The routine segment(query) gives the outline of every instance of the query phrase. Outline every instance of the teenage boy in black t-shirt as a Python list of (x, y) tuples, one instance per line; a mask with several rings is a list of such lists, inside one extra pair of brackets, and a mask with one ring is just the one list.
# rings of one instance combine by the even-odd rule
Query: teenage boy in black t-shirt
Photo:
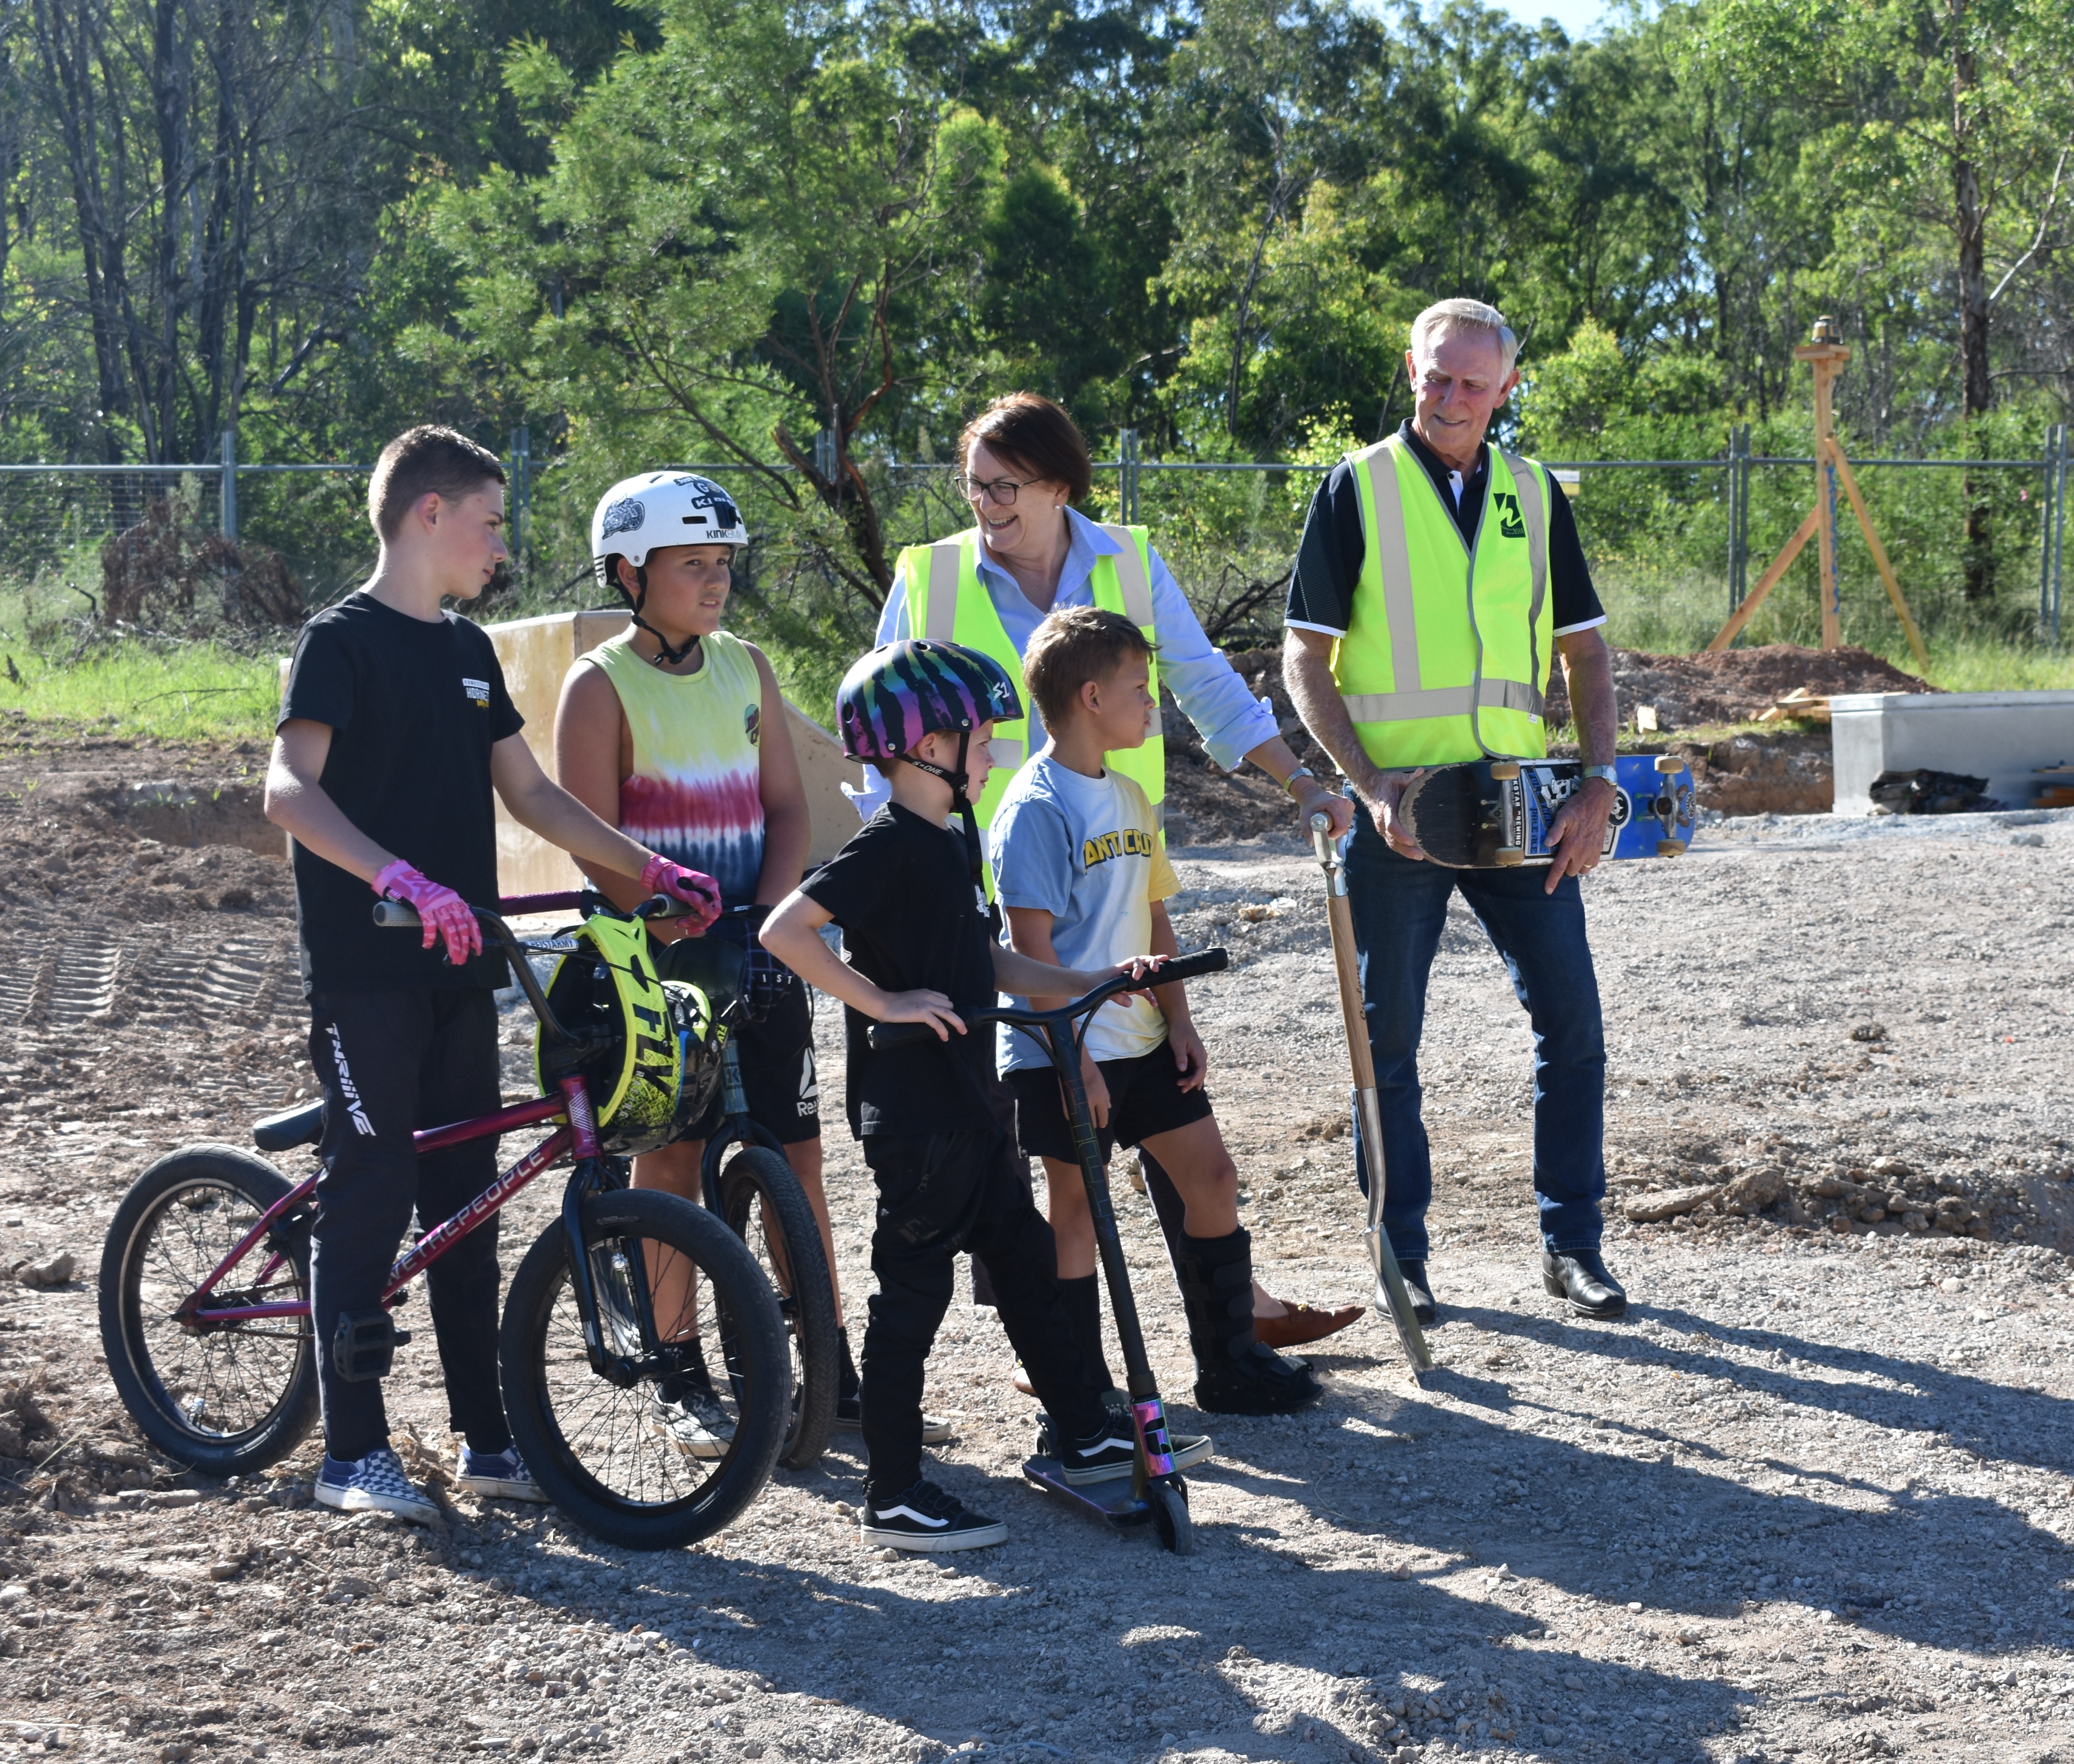
[[(998, 990), (1076, 995), (1146, 963), (1079, 972), (1037, 962), (995, 944), (975, 880), (977, 845), (948, 824), (985, 787), (994, 719), (1021, 715), (1018, 696), (1005, 674), (984, 655), (950, 643), (927, 640), (883, 645), (853, 667), (838, 696), (845, 750), (886, 775), (892, 797), (833, 858), (771, 913), (760, 934), (764, 945), (811, 985), (843, 999), (847, 1008), (849, 1115), (880, 1196), (871, 1258), (879, 1289), (870, 1299), (861, 1362), (862, 1428), (868, 1461), (861, 1536), (864, 1543), (923, 1551), (965, 1550), (1005, 1541), (1006, 1526), (972, 1512), (921, 1474), (923, 1366), (952, 1293), (953, 1257), (962, 1250), (982, 1256), (993, 1274), (1001, 1320), (1064, 1442), (1063, 1473), (1072, 1483), (1093, 1483), (1131, 1473), (1133, 1430), (1085, 1375), (1056, 1275), (1056, 1250), (999, 1115), (990, 1037), (969, 1034), (956, 1008), (990, 1005)], [(928, 1023), (937, 1040), (875, 1051), (867, 1039), (870, 1022)], [(849, 965), (832, 953), (820, 933), (832, 921), (842, 928)]]
[[(333, 1349), (343, 1320), (378, 1321), (381, 1290), (415, 1206), (423, 1228), (450, 1216), (494, 1178), (495, 1141), (487, 1138), (419, 1159), (413, 1130), (491, 1113), (501, 1105), (494, 989), (509, 977), (502, 954), (485, 949), (470, 905), (494, 908), (498, 897), (492, 787), (515, 820), (589, 865), (628, 874), (697, 908), (696, 927), (709, 923), (719, 895), (710, 879), (651, 853), (599, 820), (543, 775), (524, 742), (489, 636), (440, 604), (479, 596), (507, 553), (502, 535), (504, 474), (494, 455), (454, 431), (428, 425), (401, 435), (382, 451), (368, 490), (380, 560), (366, 585), (305, 626), (295, 650), (267, 778), (266, 812), (293, 837), (301, 970), (313, 1015), (310, 1056), (326, 1101), (311, 1283), (326, 1453), (315, 1485), (317, 1502), (349, 1511), (380, 1510), (424, 1523), (438, 1510), (408, 1480), (390, 1446), (378, 1380), (343, 1376)], [(511, 1443), (498, 1389), (496, 1220), (494, 1215), (429, 1267), (430, 1307), (456, 1430), (464, 1435), (459, 1481), (480, 1494), (543, 1498)], [(424, 925), (421, 940), (373, 924), (369, 890), (416, 907)]]

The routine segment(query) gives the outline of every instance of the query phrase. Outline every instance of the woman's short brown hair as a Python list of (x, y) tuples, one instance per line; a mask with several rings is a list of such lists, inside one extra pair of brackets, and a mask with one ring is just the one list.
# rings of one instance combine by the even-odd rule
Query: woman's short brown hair
[(1041, 395), (1020, 391), (999, 398), (965, 426), (959, 439), (960, 465), (968, 465), (973, 445), (980, 442), (1033, 479), (1062, 482), (1068, 486), (1070, 501), (1082, 501), (1092, 489), (1092, 465), (1085, 440), (1064, 408)]
[(1047, 729), (1058, 731), (1073, 712), (1084, 684), (1105, 680), (1129, 658), (1155, 654), (1155, 647), (1134, 622), (1120, 613), (1087, 605), (1055, 610), (1036, 627), (1023, 657), (1025, 682)]

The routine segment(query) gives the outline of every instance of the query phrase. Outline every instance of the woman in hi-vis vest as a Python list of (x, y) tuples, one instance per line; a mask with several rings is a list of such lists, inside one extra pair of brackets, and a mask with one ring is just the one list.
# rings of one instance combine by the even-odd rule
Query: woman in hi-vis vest
[[(991, 654), (1020, 680), (1020, 658), (1038, 624), (1054, 609), (1093, 604), (1125, 613), (1157, 644), (1155, 687), (1167, 686), (1219, 766), (1229, 771), (1250, 760), (1288, 791), (1297, 827), (1306, 829), (1313, 812), (1330, 815), (1337, 834), (1351, 825), (1352, 806), (1302, 766), (1280, 735), (1274, 716), (1214, 647), (1142, 527), (1096, 523), (1074, 508), (1092, 489), (1092, 464), (1084, 437), (1061, 407), (1035, 394), (1018, 393), (995, 400), (960, 436), (960, 489), (975, 514), (975, 525), (957, 535), (903, 552), (878, 630), (878, 642), (940, 636)], [(1327, 1310), (1275, 1299), (1254, 1285), (1255, 1333), (1269, 1347), (1298, 1346), (1343, 1328), (1363, 1313), (1361, 1306)], [(977, 808), (985, 826), (1012, 775), (1047, 739), (1033, 704), (1026, 726), (1001, 725), (992, 744), (994, 771)], [(1157, 810), (1164, 796), (1163, 745), (1156, 727), (1142, 748), (1113, 755), (1118, 770), (1138, 782)], [(1183, 1231), (1183, 1200), (1156, 1161), (1140, 1153), (1147, 1187), (1171, 1250)], [(856, 806), (868, 817), (885, 798), (884, 783), (872, 774)], [(984, 1297), (983, 1275), (975, 1274), (976, 1295)]]

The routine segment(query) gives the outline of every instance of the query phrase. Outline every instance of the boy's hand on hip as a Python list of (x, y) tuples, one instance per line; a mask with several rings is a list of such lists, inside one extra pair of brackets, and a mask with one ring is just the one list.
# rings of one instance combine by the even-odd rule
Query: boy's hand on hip
[(964, 1035), (967, 1028), (947, 996), (931, 989), (919, 989), (885, 995), (883, 1008), (875, 1013), (881, 1022), (926, 1023), (934, 1030), (940, 1041), (948, 1041), (952, 1032)]
[(378, 872), (371, 886), (378, 896), (404, 902), (417, 911), (423, 928), (421, 948), (430, 949), (436, 940), (444, 940), (445, 959), (457, 967), (482, 951), (481, 928), (473, 911), (454, 890), (433, 882), (400, 857)]
[(1204, 1043), (1191, 1020), (1170, 1021), (1168, 1040), (1180, 1076), (1178, 1088), (1184, 1091), (1201, 1089), (1207, 1076), (1207, 1051)]
[(721, 898), (717, 883), (710, 877), (678, 865), (659, 855), (651, 855), (639, 874), (640, 886), (651, 894), (659, 893), (694, 910), (684, 918), (692, 935), (699, 934), (716, 920), (721, 909)]

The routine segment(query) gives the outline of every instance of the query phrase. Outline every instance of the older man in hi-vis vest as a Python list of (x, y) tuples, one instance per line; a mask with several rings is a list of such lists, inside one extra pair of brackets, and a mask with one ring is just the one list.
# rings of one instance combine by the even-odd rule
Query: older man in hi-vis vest
[[(1580, 1314), (1603, 1318), (1622, 1314), (1626, 1296), (1601, 1262), (1605, 1049), (1601, 1010), (1577, 878), (1597, 864), (1614, 795), (1616, 703), (1600, 607), (1564, 498), (1543, 466), (1485, 443), (1492, 418), (1518, 382), (1515, 337), (1497, 311), (1479, 301), (1451, 299), (1419, 315), (1407, 354), (1416, 410), (1399, 431), (1337, 466), (1312, 503), (1289, 598), (1284, 674), (1297, 709), (1369, 812), (1357, 820), (1346, 865), (1380, 1109), (1386, 1227), (1423, 1323), (1434, 1320), (1425, 1218), (1433, 1181), (1417, 1065), (1428, 976), (1452, 892), (1459, 887), (1503, 959), (1535, 1038), (1533, 1180), (1539, 1203), (1544, 1287)], [(1396, 815), (1403, 787), (1420, 767), (1485, 758), (1544, 756), (1543, 695), (1560, 653), (1587, 780), (1554, 820), (1549, 868), (1454, 870), (1427, 861)], [(1357, 1138), (1357, 1174), (1365, 1193), (1369, 1151)]]

